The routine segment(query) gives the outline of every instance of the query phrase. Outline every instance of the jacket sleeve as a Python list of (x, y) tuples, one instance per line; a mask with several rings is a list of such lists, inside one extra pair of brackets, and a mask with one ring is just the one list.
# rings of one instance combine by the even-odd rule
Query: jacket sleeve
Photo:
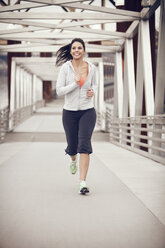
[(74, 82), (68, 85), (66, 85), (66, 67), (63, 65), (60, 70), (59, 74), (58, 75), (56, 86), (56, 91), (58, 96), (66, 95), (68, 93), (72, 91), (78, 87), (78, 83), (77, 85), (76, 82)]
[(93, 70), (93, 72), (91, 84), (91, 87), (94, 93), (95, 94), (97, 90), (98, 84), (98, 80), (96, 67), (94, 65)]

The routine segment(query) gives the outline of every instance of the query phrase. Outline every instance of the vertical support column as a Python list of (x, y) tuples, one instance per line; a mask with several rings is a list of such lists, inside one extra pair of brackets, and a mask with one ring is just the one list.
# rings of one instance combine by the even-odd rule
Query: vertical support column
[(23, 78), (24, 92), (24, 107), (28, 106), (27, 105), (27, 73), (24, 69), (23, 71)]
[[(129, 112), (130, 117), (135, 117), (135, 77), (134, 68), (133, 49), (133, 43), (132, 39), (126, 39), (125, 43), (125, 47), (124, 66), (124, 87), (123, 112), (123, 117), (128, 117), (128, 110)], [(128, 108), (129, 106), (129, 110)]]
[[(133, 40), (131, 39), (126, 39), (125, 43), (124, 64), (124, 85), (123, 104), (123, 117), (134, 117), (135, 115), (135, 80), (134, 63), (133, 44)], [(130, 140), (130, 145), (133, 146), (133, 144), (131, 141), (133, 141), (133, 133), (135, 133), (128, 128), (130, 128), (132, 124), (128, 125), (127, 123), (122, 123), (122, 130), (124, 133), (128, 133), (128, 136), (127, 134), (122, 134), (122, 141), (125, 145), (127, 142), (126, 140), (128, 139)], [(131, 135), (130, 137), (129, 135), (130, 133)]]
[(9, 120), (9, 130), (12, 130), (14, 126), (14, 116), (13, 116), (15, 109), (15, 101), (16, 93), (15, 95), (16, 79), (16, 64), (14, 60), (12, 60), (11, 65), (11, 80), (10, 95), (10, 105)]
[(144, 78), (145, 94), (146, 112), (147, 115), (153, 115), (154, 113), (154, 103), (153, 84), (153, 74), (152, 69), (151, 50), (150, 40), (149, 27), (149, 21), (147, 20), (142, 20), (140, 24), (141, 36), (142, 52), (143, 68)]
[(101, 120), (101, 129), (105, 130), (105, 111), (104, 96), (104, 73), (103, 62), (99, 62), (99, 89), (98, 87), (99, 93), (98, 91), (99, 96), (98, 94), (99, 100), (99, 108), (98, 108), (101, 119), (100, 122)]
[[(94, 98), (94, 103), (96, 111), (100, 110), (99, 109), (98, 102), (99, 104), (98, 95), (98, 90), (96, 90)], [(98, 83), (99, 81), (98, 74), (97, 72), (96, 79)], [(99, 87), (99, 86), (98, 85), (98, 87)]]
[[(122, 118), (123, 102), (123, 80), (122, 63), (122, 53), (120, 52), (116, 52), (115, 70), (114, 81), (114, 114), (113, 112), (114, 117)], [(120, 121), (118, 124), (118, 129), (115, 127), (114, 131), (118, 131), (119, 135), (119, 140), (116, 141), (121, 143), (121, 137), (122, 129), (120, 127)], [(113, 127), (112, 130), (113, 132)]]
[(37, 81), (36, 83), (37, 80), (36, 75), (33, 74), (32, 78), (33, 82), (33, 111), (36, 111), (36, 104), (35, 106), (36, 100), (36, 92), (37, 88), (36, 85)]
[[(140, 23), (140, 27), (141, 35), (140, 33), (141, 39), (142, 57), (144, 84), (145, 101), (146, 111), (146, 115), (149, 116), (153, 116), (154, 114), (154, 102), (153, 83), (153, 74), (152, 67), (151, 48), (150, 34), (149, 25), (149, 20), (142, 20)], [(151, 134), (148, 132), (143, 134), (146, 135), (150, 136)], [(148, 144), (151, 145), (152, 141), (148, 140)], [(146, 127), (148, 126), (147, 124)]]
[(114, 81), (114, 113), (113, 113), (115, 117), (117, 117), (122, 118), (123, 100), (123, 83), (122, 66), (122, 56), (121, 52), (116, 52), (115, 70)]
[(135, 116), (141, 116), (142, 114), (143, 95), (143, 83), (144, 79), (143, 74), (143, 65), (142, 54), (141, 37), (140, 25), (139, 24), (138, 39), (138, 43), (137, 60), (137, 66), (136, 83), (136, 99), (135, 112)]
[(23, 70), (24, 69), (20, 68), (20, 107), (21, 109), (24, 105), (24, 96), (23, 91), (24, 93), (23, 80)]
[[(140, 116), (142, 115), (143, 99), (143, 87), (144, 83), (143, 68), (142, 51), (141, 33), (141, 28), (139, 24), (138, 33), (138, 41), (137, 58), (137, 66), (136, 83), (136, 97), (135, 112), (135, 116)], [(139, 136), (141, 133), (140, 128), (141, 130), (141, 123), (136, 123), (134, 127), (135, 127), (135, 129), (134, 133), (136, 136), (133, 141), (140, 142), (140, 140)], [(139, 149), (140, 147), (140, 146), (136, 144), (135, 147)]]
[(18, 66), (16, 66), (16, 109), (19, 109), (20, 107), (20, 67)]
[(157, 59), (157, 63), (156, 82), (155, 103), (155, 114), (163, 114), (164, 112), (164, 108), (165, 90), (165, 2), (162, 0), (161, 2), (160, 11), (160, 15), (159, 34), (158, 53)]
[[(164, 113), (164, 109), (165, 91), (165, 74), (164, 70), (165, 64), (165, 4), (164, 0), (161, 0), (160, 11), (159, 33), (158, 50), (157, 63), (156, 78), (156, 82), (155, 101), (155, 115), (159, 115)], [(160, 131), (160, 133), (155, 133), (154, 131), (153, 136), (153, 137), (158, 139), (162, 139), (162, 135)], [(153, 146), (160, 147), (161, 149), (162, 143), (158, 141), (154, 141), (152, 142)], [(162, 125), (159, 125), (155, 123), (154, 128), (161, 131), (162, 129)], [(162, 154), (161, 153), (160, 151), (152, 150), (152, 153), (158, 155)]]
[(30, 75), (27, 71), (27, 106), (29, 106), (31, 101), (30, 96), (30, 82), (31, 84), (30, 79)]

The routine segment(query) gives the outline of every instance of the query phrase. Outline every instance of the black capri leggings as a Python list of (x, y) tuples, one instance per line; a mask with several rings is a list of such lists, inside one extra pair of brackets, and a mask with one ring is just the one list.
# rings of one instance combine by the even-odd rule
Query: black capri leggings
[(77, 154), (78, 153), (84, 153), (88, 154), (92, 153), (91, 137), (95, 126), (96, 120), (96, 112), (94, 108), (90, 108), (92, 109), (73, 111), (63, 109), (63, 115), (62, 119), (67, 141), (67, 148), (65, 149), (66, 153), (73, 156)]

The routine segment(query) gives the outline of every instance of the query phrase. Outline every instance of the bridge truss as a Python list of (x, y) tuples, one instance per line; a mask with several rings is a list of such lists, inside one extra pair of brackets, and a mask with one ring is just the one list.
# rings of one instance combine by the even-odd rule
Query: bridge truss
[[(36, 0), (10, 1), (9, 5), (1, 0), (0, 15), (0, 25), (8, 25), (9, 28), (0, 29), (0, 52), (15, 53), (31, 53), (32, 57), (13, 57), (11, 64), (10, 97), (9, 116), (9, 125), (8, 130), (12, 130), (16, 124), (31, 114), (39, 107), (43, 105), (43, 91), (42, 82), (45, 80), (56, 81), (57, 75), (59, 69), (55, 67), (55, 53), (62, 45), (67, 44), (75, 37), (80, 37), (86, 42), (87, 54), (92, 53), (105, 55), (101, 57), (88, 58), (98, 67), (98, 80), (99, 82), (98, 93), (95, 97), (95, 103), (98, 115), (98, 122), (100, 129), (110, 133), (110, 142), (114, 143), (128, 149), (139, 153), (162, 163), (165, 163), (165, 126), (164, 103), (165, 81), (164, 76), (165, 54), (165, 5), (164, 0), (151, 0), (149, 6), (138, 12), (114, 8), (108, 1), (101, 1), (103, 5), (97, 1), (65, 0)], [(160, 6), (160, 14), (158, 48), (156, 74), (156, 85), (154, 89), (152, 62), (149, 20), (154, 13)], [(105, 67), (114, 67), (114, 97), (109, 101), (105, 101)], [(112, 24), (123, 23), (129, 22), (131, 23), (126, 32), (120, 32), (115, 30)], [(137, 52), (137, 61), (135, 65), (133, 43), (133, 39), (138, 33)], [(1, 130), (4, 129), (1, 136), (5, 133), (6, 123), (2, 117), (7, 115), (5, 110), (1, 110)], [(103, 58), (110, 54), (114, 54), (115, 59), (114, 63), (107, 61)], [(52, 53), (51, 57), (37, 57), (37, 53)], [(10, 40), (15, 42), (17, 44), (10, 44)], [(145, 114), (142, 112), (145, 104)]]

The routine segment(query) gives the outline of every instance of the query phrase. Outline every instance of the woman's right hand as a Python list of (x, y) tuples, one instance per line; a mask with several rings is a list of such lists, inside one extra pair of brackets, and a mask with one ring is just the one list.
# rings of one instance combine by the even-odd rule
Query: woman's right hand
[(81, 78), (80, 74), (76, 74), (75, 76), (75, 80), (77, 84), (78, 84)]

